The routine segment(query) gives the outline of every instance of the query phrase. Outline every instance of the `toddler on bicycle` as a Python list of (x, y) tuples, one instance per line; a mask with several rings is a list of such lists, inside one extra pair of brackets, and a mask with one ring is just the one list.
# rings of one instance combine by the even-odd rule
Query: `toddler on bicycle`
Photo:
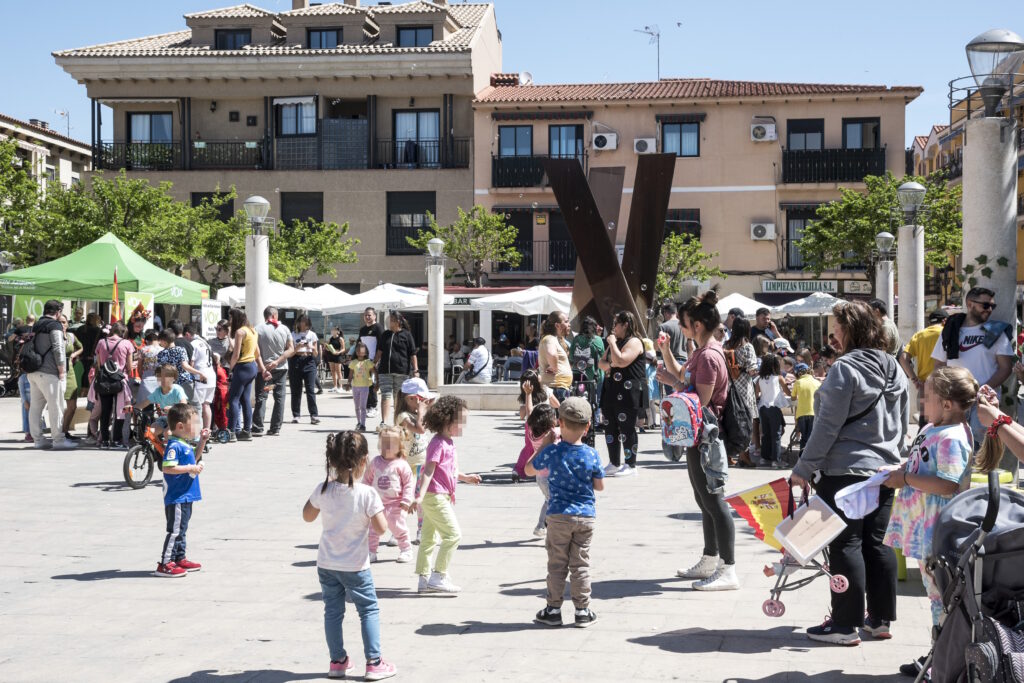
[[(192, 504), (202, 499), (197, 475), (203, 471), (203, 465), (197, 461), (194, 451), (188, 440), (193, 433), (194, 409), (186, 403), (180, 403), (171, 406), (167, 412), (167, 421), (172, 435), (165, 450), (161, 468), (164, 476), (164, 500), (166, 523), (166, 535), (160, 560), (154, 575), (159, 577), (176, 578), (184, 576), (187, 571), (199, 571), (201, 564), (186, 559), (186, 534), (192, 513)], [(210, 433), (208, 429), (202, 429), (198, 450), (202, 452)]]
[[(174, 365), (164, 364), (158, 370), (159, 386), (149, 396), (138, 403), (135, 409), (142, 410), (151, 404), (156, 405), (161, 413), (165, 413), (172, 405), (187, 403), (187, 397), (181, 386), (176, 383), (178, 373)], [(151, 425), (155, 437), (161, 440), (168, 423), (167, 418), (164, 414), (154, 420)]]

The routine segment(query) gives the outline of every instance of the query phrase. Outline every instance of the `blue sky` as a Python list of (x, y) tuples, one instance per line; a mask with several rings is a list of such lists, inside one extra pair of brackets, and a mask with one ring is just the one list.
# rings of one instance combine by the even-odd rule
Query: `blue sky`
[[(656, 79), (656, 48), (634, 30), (656, 24), (661, 30), (661, 76), (702, 77), (744, 80), (921, 85), (926, 92), (907, 108), (907, 144), (915, 134), (926, 134), (933, 123), (947, 123), (947, 81), (969, 73), (962, 46), (987, 28), (1008, 28), (1024, 34), (1024, 13), (1012, 10), (1012, 3), (902, 2), (863, 0), (857, 4), (806, 0), (689, 2), (657, 0), (494, 0), (503, 38), (505, 71), (531, 71), (536, 83), (650, 80)], [(55, 65), (50, 53), (55, 50), (184, 29), (184, 13), (233, 4), (233, 0), (142, 1), (138, 0), (45, 0), (41, 1), (3, 0), (7, 30), (0, 46), (0, 111), (19, 118), (41, 118), (64, 133), (67, 124), (54, 110), (70, 111), (72, 137), (89, 140), (89, 106), (84, 89)], [(252, 4), (273, 10), (290, 10), (291, 0), (251, 0)]]

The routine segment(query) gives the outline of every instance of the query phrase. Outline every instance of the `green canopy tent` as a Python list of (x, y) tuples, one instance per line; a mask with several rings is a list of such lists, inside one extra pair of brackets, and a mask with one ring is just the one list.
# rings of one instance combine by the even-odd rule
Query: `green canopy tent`
[(209, 298), (209, 291), (206, 286), (168, 272), (146, 261), (111, 233), (109, 233), (71, 254), (44, 264), (0, 274), (0, 294), (49, 298), (98, 301), (110, 301), (116, 267), (118, 286), (122, 301), (124, 291), (153, 293), (155, 303), (191, 305), (199, 305), (203, 299)]

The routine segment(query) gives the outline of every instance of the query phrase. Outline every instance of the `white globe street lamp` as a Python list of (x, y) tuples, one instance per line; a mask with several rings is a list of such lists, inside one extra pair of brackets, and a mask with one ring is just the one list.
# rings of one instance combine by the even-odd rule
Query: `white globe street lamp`
[(263, 312), (267, 304), (269, 295), (269, 243), (268, 232), (272, 231), (275, 225), (275, 220), (268, 216), (271, 206), (269, 201), (261, 196), (251, 196), (243, 202), (243, 208), (250, 223), (250, 233), (246, 237), (245, 262), (245, 307), (247, 316), (252, 324), (257, 324), (263, 321)]
[(1024, 39), (1014, 32), (1004, 29), (991, 29), (979, 35), (967, 44), (965, 48), (970, 69), (980, 91), (985, 107), (986, 116), (995, 116), (999, 103), (1006, 92), (1013, 84), (1016, 75), (1024, 59)]

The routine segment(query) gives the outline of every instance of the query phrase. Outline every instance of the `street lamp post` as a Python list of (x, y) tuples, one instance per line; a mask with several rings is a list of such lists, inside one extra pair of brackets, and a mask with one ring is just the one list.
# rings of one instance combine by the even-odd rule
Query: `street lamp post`
[(275, 219), (269, 216), (270, 202), (261, 196), (251, 196), (242, 204), (250, 223), (250, 233), (246, 235), (245, 262), (245, 307), (247, 316), (253, 324), (262, 321), (263, 311), (267, 304), (269, 295), (269, 240), (268, 233), (274, 229)]
[(444, 373), (443, 354), (445, 353), (443, 320), (444, 314), (443, 300), (444, 296), (444, 274), (445, 270), (444, 241), (436, 237), (427, 242), (428, 307), (428, 387), (435, 389), (444, 384)]
[[(958, 94), (966, 89), (967, 109), (965, 125), (963, 168), (963, 262), (973, 268), (964, 287), (965, 293), (972, 284), (988, 287), (996, 292), (997, 312), (1012, 319), (1015, 309), (1017, 232), (1015, 198), (1017, 168), (1016, 127), (1010, 108), (1016, 75), (1024, 58), (1024, 39), (1012, 31), (997, 29), (984, 32), (966, 45), (967, 58), (977, 88), (957, 86), (957, 81), (951, 82), (951, 107), (962, 109), (965, 104)], [(984, 104), (984, 116), (971, 118), (970, 101), (972, 94), (980, 96)]]
[(885, 303), (890, 317), (893, 311), (893, 290), (894, 286), (893, 255), (892, 248), (896, 238), (891, 233), (883, 232), (877, 235), (875, 240), (877, 248), (874, 253), (876, 268), (876, 297)]
[(913, 334), (924, 328), (924, 242), (923, 227), (917, 223), (924, 210), (923, 203), (927, 188), (916, 182), (908, 182), (901, 185), (897, 190), (902, 218), (897, 249), (897, 254), (899, 277), (899, 298), (898, 327), (901, 339), (908, 341)]

